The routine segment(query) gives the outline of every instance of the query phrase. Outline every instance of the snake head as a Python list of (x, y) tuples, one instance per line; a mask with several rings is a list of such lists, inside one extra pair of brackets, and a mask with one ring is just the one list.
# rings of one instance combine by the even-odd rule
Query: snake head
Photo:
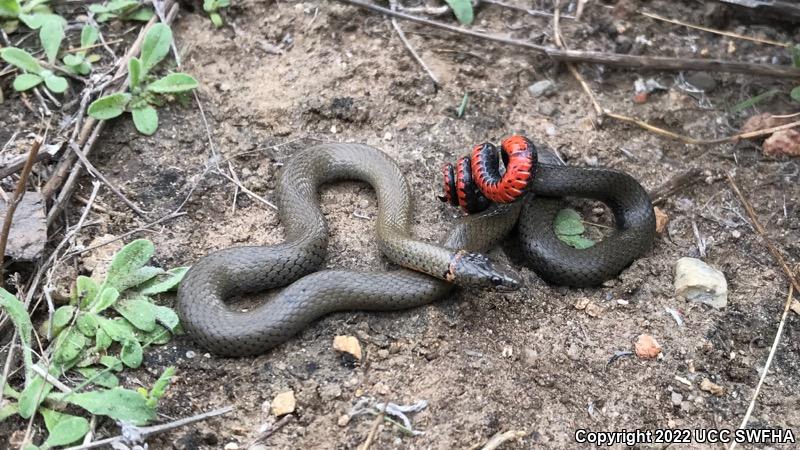
[(481, 254), (460, 251), (453, 254), (445, 279), (461, 286), (478, 288), (504, 292), (517, 290), (522, 285), (522, 281), (517, 272), (506, 266), (497, 264), (487, 257)]

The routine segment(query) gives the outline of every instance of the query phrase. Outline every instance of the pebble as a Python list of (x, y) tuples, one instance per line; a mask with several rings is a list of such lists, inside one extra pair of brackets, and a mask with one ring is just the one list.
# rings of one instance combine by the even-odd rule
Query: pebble
[(662, 350), (661, 346), (658, 343), (652, 336), (645, 334), (641, 334), (637, 339), (634, 346), (635, 352), (637, 356), (643, 359), (655, 359), (661, 354)]
[(338, 426), (342, 427), (346, 426), (349, 422), (350, 420), (350, 416), (346, 414), (343, 415), (339, 417), (337, 422)]
[(681, 297), (687, 300), (706, 304), (715, 308), (724, 308), (727, 304), (727, 282), (723, 273), (696, 258), (684, 257), (678, 260), (675, 267), (675, 275), (674, 284), (676, 296)]
[(342, 392), (341, 387), (337, 384), (327, 384), (322, 388), (320, 392), (320, 396), (322, 400), (328, 402), (333, 400), (341, 396)]
[(701, 390), (707, 391), (716, 396), (721, 396), (725, 394), (725, 389), (721, 386), (711, 381), (707, 378), (704, 378), (701, 382), (700, 386)]
[(190, 350), (188, 351), (187, 351), (185, 355), (187, 359), (191, 359), (195, 357), (196, 355), (196, 353), (194, 351)]
[(660, 234), (664, 232), (666, 228), (669, 221), (669, 217), (662, 209), (658, 207), (654, 207), (654, 210), (656, 222), (656, 232)]
[(547, 102), (540, 102), (538, 106), (538, 112), (543, 115), (548, 116), (554, 116), (557, 112), (557, 108), (554, 104)]
[(705, 72), (694, 72), (689, 75), (685, 77), (685, 81), (697, 88), (705, 92), (710, 92), (717, 86), (717, 82), (709, 73)]
[(248, 447), (248, 450), (268, 450), (268, 448), (266, 445), (260, 444), (256, 444), (258, 445), (255, 445)]
[(674, 391), (671, 395), (671, 401), (674, 406), (680, 406), (683, 401), (683, 396), (679, 393)]
[(389, 350), (385, 349), (381, 349), (377, 351), (377, 355), (379, 359), (384, 359), (388, 358), (390, 353)]
[(541, 80), (529, 86), (528, 89), (529, 93), (535, 98), (543, 96), (548, 96), (555, 92), (555, 83), (549, 80)]
[(294, 412), (296, 405), (295, 395), (293, 391), (288, 391), (278, 394), (271, 403), (271, 410), (274, 415), (278, 417)]
[(238, 450), (239, 448), (239, 447), (238, 443), (234, 442), (230, 442), (224, 446), (224, 450)]
[(383, 140), (386, 141), (391, 141), (393, 137), (392, 133), (388, 132), (383, 136)]
[(262, 404), (261, 409), (263, 413), (268, 414), (270, 413), (271, 409), (271, 404), (270, 400), (265, 400)]
[(591, 302), (586, 306), (585, 310), (586, 314), (590, 316), (591, 317), (596, 318), (600, 316), (604, 311), (604, 307), (600, 306), (593, 302)]
[(348, 355), (359, 362), (362, 357), (362, 352), (360, 344), (357, 338), (353, 336), (339, 335), (334, 337), (333, 346), (334, 350), (343, 354)]

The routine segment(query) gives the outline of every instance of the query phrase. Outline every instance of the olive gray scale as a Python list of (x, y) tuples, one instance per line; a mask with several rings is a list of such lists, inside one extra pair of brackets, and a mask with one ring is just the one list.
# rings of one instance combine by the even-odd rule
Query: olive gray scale
[[(463, 219), (449, 234), (441, 246), (415, 240), (409, 234), (412, 205), (411, 193), (399, 168), (389, 157), (377, 149), (359, 144), (325, 144), (310, 148), (296, 155), (285, 165), (276, 190), (281, 220), (285, 227), (286, 243), (270, 246), (229, 248), (211, 253), (192, 266), (179, 287), (177, 309), (184, 328), (199, 345), (222, 356), (241, 356), (261, 353), (285, 341), (316, 319), (334, 311), (357, 310), (396, 310), (414, 307), (440, 299), (452, 289), (452, 284), (416, 271), (421, 271), (441, 277), (448, 269), (455, 250), (483, 251), (497, 244), (513, 227), (521, 205), (499, 207), (476, 216)], [(378, 199), (377, 235), (381, 251), (394, 262), (415, 269), (386, 272), (363, 272), (332, 270), (315, 272), (325, 259), (328, 231), (319, 204), (317, 190), (319, 185), (341, 179), (362, 180), (374, 186)], [(237, 294), (252, 293), (283, 286), (293, 283), (262, 304), (243, 313), (227, 305), (226, 300)]]

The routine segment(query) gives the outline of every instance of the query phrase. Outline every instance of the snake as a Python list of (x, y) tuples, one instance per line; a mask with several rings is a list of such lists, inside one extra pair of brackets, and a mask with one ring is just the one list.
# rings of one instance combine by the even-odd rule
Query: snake
[[(652, 247), (656, 234), (655, 213), (648, 194), (638, 181), (626, 173), (612, 169), (566, 166), (551, 152), (540, 154), (531, 140), (522, 135), (512, 135), (502, 141), (499, 149), (489, 142), (475, 146), (470, 155), (461, 157), (456, 163), (443, 165), (443, 194), (439, 196), (440, 200), (460, 207), (467, 215), (482, 211), (493, 205), (522, 201), (522, 207), (517, 218), (516, 242), (511, 248), (519, 251), (523, 263), (535, 271), (538, 276), (548, 283), (576, 287), (592, 287), (614, 277)], [(562, 242), (554, 230), (554, 223), (560, 210), (566, 207), (565, 197), (587, 198), (601, 201), (608, 206), (614, 216), (615, 230), (608, 236), (588, 249), (576, 249)]]
[[(276, 245), (235, 247), (213, 251), (199, 260), (189, 269), (179, 287), (176, 307), (184, 328), (196, 344), (217, 355), (234, 357), (261, 354), (285, 342), (315, 320), (332, 312), (358, 310), (389, 311), (418, 307), (443, 298), (457, 286), (470, 290), (514, 291), (522, 285), (520, 275), (513, 269), (482, 254), (507, 238), (516, 228), (525, 253), (545, 259), (531, 262), (541, 277), (565, 284), (592, 284), (602, 277), (613, 277), (633, 260), (618, 260), (641, 254), (651, 245), (655, 234), (652, 207), (644, 189), (630, 175), (608, 169), (567, 167), (542, 152), (544, 163), (531, 159), (531, 181), (519, 191), (530, 193), (519, 201), (500, 202), (482, 201), (481, 208), (463, 216), (437, 245), (414, 238), (410, 232), (414, 197), (399, 166), (384, 152), (361, 143), (321, 144), (298, 152), (284, 166), (275, 191), (280, 220), (285, 228), (285, 241)], [(364, 181), (374, 188), (378, 201), (376, 227), (378, 246), (384, 255), (402, 268), (379, 272), (340, 270), (319, 270), (325, 260), (329, 235), (320, 206), (318, 191), (322, 185), (342, 180)], [(618, 231), (591, 249), (575, 254), (554, 236), (552, 219), (565, 195), (595, 198), (608, 204), (614, 214)], [(229, 303), (232, 297), (283, 287), (267, 300), (244, 311)], [(452, 180), (465, 188), (464, 179), (453, 176)], [(592, 262), (596, 257), (605, 261), (605, 266)], [(525, 240), (537, 230), (537, 239)], [(632, 246), (627, 252), (618, 246)], [(617, 246), (607, 247), (606, 240)]]
[[(318, 318), (335, 311), (356, 310), (401, 310), (426, 304), (445, 296), (455, 285), (504, 291), (515, 290), (522, 284), (518, 273), (508, 266), (496, 263), (479, 252), (495, 246), (512, 230), (519, 204), (507, 205), (467, 218), (454, 227), (439, 245), (416, 240), (410, 233), (414, 197), (399, 166), (381, 150), (363, 144), (342, 143), (313, 146), (294, 155), (284, 166), (276, 187), (279, 218), (285, 229), (285, 241), (277, 245), (233, 247), (212, 252), (195, 263), (186, 274), (179, 287), (176, 306), (183, 327), (196, 343), (207, 350), (223, 356), (244, 356), (262, 353), (282, 343)], [(378, 201), (376, 229), (380, 249), (390, 260), (405, 268), (386, 272), (365, 272), (334, 270), (318, 270), (325, 260), (329, 234), (319, 202), (318, 190), (321, 185), (341, 180), (362, 180), (374, 188)], [(267, 301), (245, 312), (232, 307), (226, 300), (238, 295), (258, 292), (288, 286)]]

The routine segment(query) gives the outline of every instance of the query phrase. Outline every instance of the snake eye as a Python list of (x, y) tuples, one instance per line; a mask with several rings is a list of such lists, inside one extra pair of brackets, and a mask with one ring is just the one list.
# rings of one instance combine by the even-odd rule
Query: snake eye
[(494, 275), (496, 276), (492, 276), (490, 280), (494, 287), (495, 286), (500, 286), (502, 283), (502, 279), (498, 276)]

